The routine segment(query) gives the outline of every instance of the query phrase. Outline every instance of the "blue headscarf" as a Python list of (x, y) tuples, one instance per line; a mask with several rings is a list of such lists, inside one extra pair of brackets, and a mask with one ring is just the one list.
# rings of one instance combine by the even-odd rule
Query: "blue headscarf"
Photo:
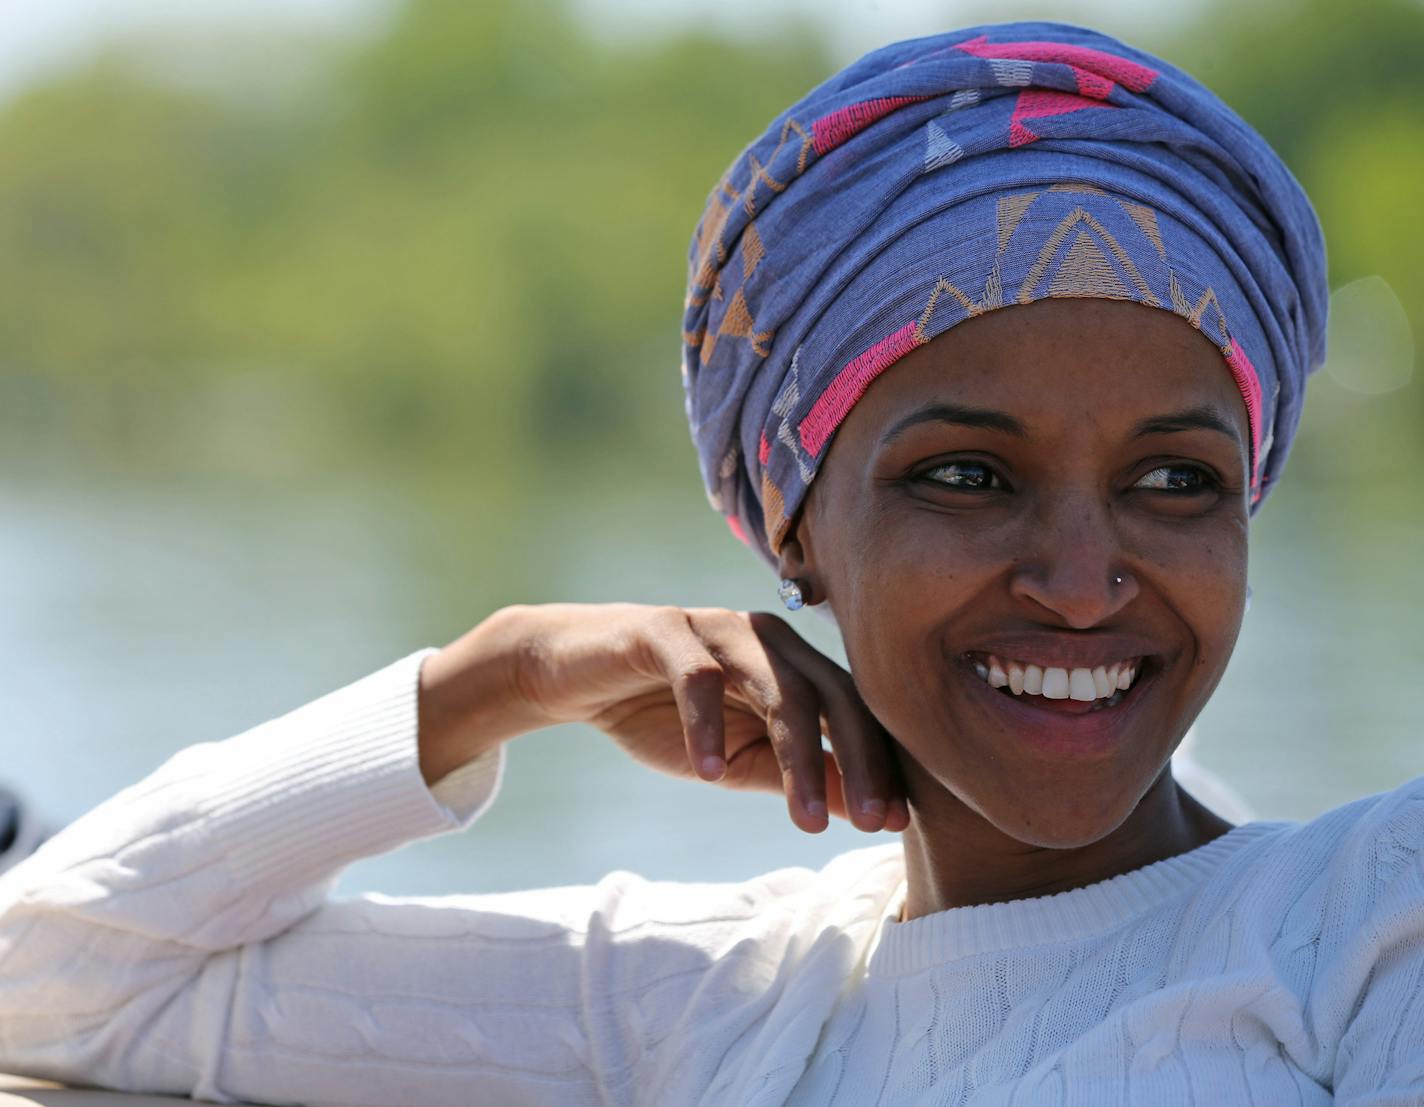
[(794, 104), (738, 157), (711, 194), (691, 244), (682, 368), (687, 410), (710, 498), (739, 536), (773, 562), (840, 422), (877, 376), (904, 354), (969, 317), (1051, 296), (1126, 299), (1177, 313), (1215, 342), (1240, 390), (1251, 430), (1251, 495), (1253, 511), (1280, 473), (1300, 416), (1305, 378), (1323, 362), (1328, 298), (1323, 238), (1314, 211), (1298, 183), (1264, 140), (1210, 91), (1178, 69), (1101, 33), (1061, 24), (1030, 22), (979, 27), (891, 45), (863, 57)]

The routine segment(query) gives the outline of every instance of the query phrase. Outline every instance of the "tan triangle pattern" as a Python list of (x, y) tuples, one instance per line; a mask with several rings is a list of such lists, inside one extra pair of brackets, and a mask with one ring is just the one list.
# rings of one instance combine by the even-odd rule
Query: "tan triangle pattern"
[(742, 233), (741, 248), (744, 280), (750, 277), (765, 254), (765, 248), (754, 223), (748, 225)]
[(1192, 314), (1192, 309), (1183, 292), (1178, 281), (1175, 271), (1169, 271), (1169, 291), (1172, 301), (1173, 311), (1185, 318), (1190, 318)]
[(978, 315), (977, 306), (964, 292), (942, 277), (936, 283), (917, 322), (918, 330), (921, 337), (925, 335), (937, 308), (940, 298), (946, 293), (953, 297), (965, 311), (967, 316)]
[(784, 500), (780, 491), (767, 472), (762, 475), (762, 506), (764, 526), (770, 548), (775, 552), (779, 551), (789, 529), (789, 521), (786, 517)]
[(1155, 211), (1151, 208), (1140, 204), (1124, 201), (1119, 203), (1153, 245), (1160, 258), (1165, 261), (1167, 257)]
[(1081, 297), (1132, 298), (1106, 256), (1085, 230), (1080, 229), (1061, 262), (1049, 286), (1047, 295), (1051, 297)]
[(1039, 192), (1028, 192), (1008, 195), (999, 200), (997, 205), (998, 249), (1001, 253), (1006, 249), (1008, 243), (1024, 214), (1038, 196)]
[(1080, 205), (1064, 217), (1049, 235), (1019, 289), (1016, 297), (1017, 303), (1026, 304), (1035, 300), (1035, 291), (1072, 230), (1080, 224), (1086, 225), (1112, 254), (1118, 264), (1137, 290), (1137, 294), (1129, 297), (1150, 306), (1160, 306), (1160, 302), (1152, 291), (1132, 260), (1108, 230)]
[(701, 350), (701, 356), (704, 363), (711, 359), (719, 338), (723, 336), (745, 338), (749, 340), (755, 353), (763, 357), (769, 355), (769, 344), (774, 335), (774, 331), (756, 331), (754, 320), (742, 289), (738, 288), (733, 294), (715, 334), (709, 332), (704, 335)]
[(1049, 187), (1048, 192), (1083, 193), (1100, 196), (1108, 195), (1103, 189), (1083, 182), (1059, 182)]
[(981, 300), (972, 300), (969, 295), (944, 278), (940, 278), (932, 290), (917, 323), (920, 340), (925, 340), (940, 300), (946, 294), (952, 297), (963, 309), (967, 318), (975, 317), (1004, 306), (1001, 271), (997, 260), (986, 280)]
[(996, 261), (986, 281), (983, 295), (979, 308), (980, 313), (994, 310), (1003, 307), (1003, 294), (1000, 264)]
[[(788, 183), (774, 178), (756, 158), (748, 155), (752, 175), (747, 187), (740, 192), (734, 190), (725, 176), (718, 184), (708, 202), (698, 237), (696, 275), (692, 283), (695, 288), (706, 288), (712, 285), (727, 257), (724, 233), (735, 204), (739, 201), (749, 216), (756, 216), (756, 189), (758, 184), (764, 184), (774, 192), (783, 191)], [(804, 171), (814, 138), (794, 119), (788, 119), (782, 130), (778, 144), (771, 157), (773, 163), (793, 132), (801, 139), (797, 163), (797, 174)], [(757, 234), (754, 247), (755, 257), (743, 251), (744, 277), (748, 275), (765, 254), (764, 246)], [(705, 302), (706, 295), (693, 293), (686, 298), (685, 307)]]
[[(742, 194), (744, 207), (748, 217), (755, 217), (757, 213), (756, 196), (757, 184), (765, 184), (774, 194), (785, 190), (788, 182), (781, 181), (771, 175), (767, 169), (754, 155), (748, 154), (748, 162), (752, 174), (751, 179)], [(784, 144), (786, 132), (783, 128), (783, 136), (772, 156), (773, 160)]]
[(742, 290), (738, 287), (727, 307), (718, 329), (718, 335), (731, 335), (739, 337), (746, 337), (752, 334), (754, 329), (754, 321)]
[(720, 235), (732, 210), (732, 206), (724, 197), (734, 201), (738, 195), (729, 188), (724, 179), (709, 198), (708, 207), (698, 239), (699, 270), (705, 269), (716, 255), (721, 255)]
[(1193, 308), (1189, 317), (1194, 326), (1201, 327), (1208, 306), (1216, 306), (1218, 315), (1220, 315), (1220, 309), (1213, 289), (1209, 287), (1204, 290)]

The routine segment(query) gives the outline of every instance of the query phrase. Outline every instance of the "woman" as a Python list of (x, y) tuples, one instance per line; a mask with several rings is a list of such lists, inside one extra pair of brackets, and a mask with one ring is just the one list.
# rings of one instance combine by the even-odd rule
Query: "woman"
[[(284, 1104), (1399, 1104), (1424, 1102), (1424, 780), (1307, 822), (1228, 823), (1176, 786), (1168, 759), (1221, 677), (1244, 614), (1248, 517), (1283, 469), (1308, 373), (1324, 358), (1323, 244), (1309, 202), (1263, 140), (1188, 76), (1112, 38), (1057, 24), (1014, 24), (945, 34), (871, 53), (794, 105), (742, 154), (713, 192), (692, 246), (683, 353), (689, 413), (713, 504), (777, 568), (787, 606), (824, 605), (843, 633), (853, 679), (774, 617), (722, 611), (564, 605), (503, 609), (441, 651), (423, 651), (250, 733), (187, 750), (59, 835), (0, 882), (0, 1065), (64, 1079)], [(904, 840), (732, 886), (651, 884), (617, 873), (595, 887), (431, 900), (327, 902), (329, 882), (351, 860), (470, 823), (495, 794), (506, 740), (569, 719), (594, 723), (645, 764), (733, 787), (784, 791), (793, 823), (814, 833), (834, 814)]]

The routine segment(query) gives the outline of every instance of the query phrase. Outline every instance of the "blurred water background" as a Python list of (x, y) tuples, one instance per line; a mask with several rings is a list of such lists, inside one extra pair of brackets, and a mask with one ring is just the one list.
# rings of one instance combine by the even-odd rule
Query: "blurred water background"
[[(30, 0), (0, 16), (0, 397), (0, 774), (60, 819), (74, 817), (189, 743), (233, 734), (425, 645), (444, 644), (502, 603), (570, 598), (774, 607), (773, 580), (705, 505), (682, 418), (677, 363), (686, 242), (707, 190), (737, 151), (792, 99), (861, 51), (901, 37), (1023, 15), (1089, 21), (1193, 70), (1272, 140), (1315, 199), (1330, 243), (1334, 313), (1330, 367), (1316, 378), (1289, 476), (1254, 525), (1254, 604), (1232, 667), (1197, 728), (1198, 757), (1264, 817), (1303, 817), (1423, 773), (1424, 650), (1416, 625), (1424, 594), (1423, 391), (1413, 376), (1424, 303), (1424, 223), (1416, 211), (1424, 173), (1424, 7), (1414, 0), (1079, 5), (747, 2), (359, 0), (204, 5)], [(672, 879), (741, 878), (780, 864), (813, 863), (872, 839), (840, 826), (817, 838), (793, 830), (779, 800), (668, 780), (632, 766), (595, 732), (568, 727), (515, 741), (503, 798), (475, 829), (354, 865), (341, 889), (420, 894), (589, 881), (616, 867)], [(837, 651), (830, 625), (804, 611), (794, 621), (822, 648)]]

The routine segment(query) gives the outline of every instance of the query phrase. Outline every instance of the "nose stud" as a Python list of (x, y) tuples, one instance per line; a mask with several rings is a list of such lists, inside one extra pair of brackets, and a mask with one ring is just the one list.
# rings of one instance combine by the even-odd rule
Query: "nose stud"
[(1111, 579), (1111, 583), (1115, 586), (1121, 586), (1124, 581), (1122, 576), (1118, 575), (1114, 575)]

